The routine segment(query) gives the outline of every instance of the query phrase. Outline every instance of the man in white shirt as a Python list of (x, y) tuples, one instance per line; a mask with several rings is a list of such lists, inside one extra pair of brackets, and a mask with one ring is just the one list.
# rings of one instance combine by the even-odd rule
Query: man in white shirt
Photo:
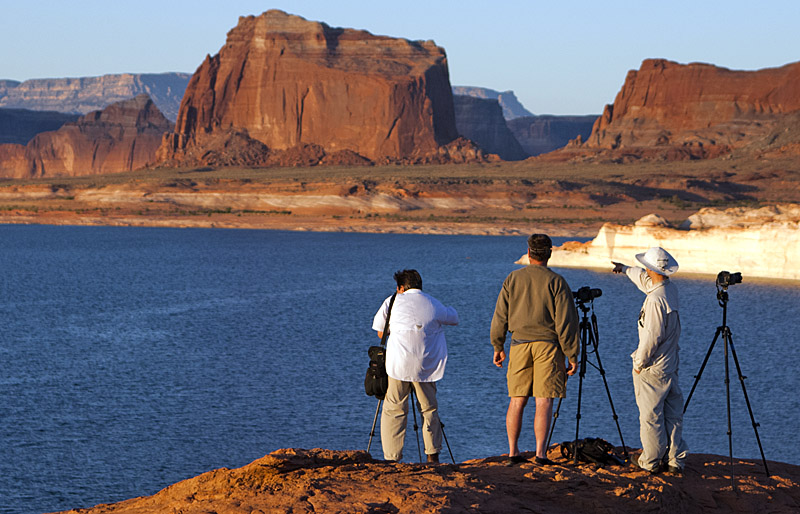
[[(458, 325), (458, 314), (454, 308), (445, 306), (435, 298), (422, 292), (422, 278), (416, 270), (402, 270), (393, 274), (397, 285), (397, 292), (389, 320), (389, 333), (386, 345), (386, 370), (389, 378), (381, 418), (381, 438), (385, 460), (398, 461), (402, 458), (408, 411), (408, 397), (413, 386), (418, 400), (418, 406), (423, 418), (423, 438), (428, 462), (438, 462), (442, 436), (436, 397), (436, 382), (443, 377), (447, 358), (447, 349), (443, 325)], [(384, 301), (374, 318), (373, 328), (382, 338), (391, 297)]]
[(682, 436), (683, 396), (678, 383), (680, 326), (678, 290), (668, 277), (678, 270), (678, 264), (670, 254), (660, 247), (652, 247), (644, 253), (637, 254), (636, 258), (647, 269), (625, 266), (614, 261), (614, 273), (625, 273), (638, 288), (647, 295), (639, 315), (638, 325), (639, 345), (632, 354), (634, 391), (640, 414), (640, 434), (643, 450), (638, 462), (640, 467), (655, 474), (665, 470), (662, 464), (665, 455), (667, 462), (666, 471), (675, 474), (682, 474), (688, 448)]

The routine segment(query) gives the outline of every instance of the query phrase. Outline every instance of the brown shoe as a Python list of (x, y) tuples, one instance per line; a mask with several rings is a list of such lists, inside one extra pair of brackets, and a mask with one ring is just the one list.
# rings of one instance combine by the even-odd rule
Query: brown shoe
[(439, 455), (440, 454), (437, 453), (433, 454), (427, 454), (427, 463), (439, 463)]

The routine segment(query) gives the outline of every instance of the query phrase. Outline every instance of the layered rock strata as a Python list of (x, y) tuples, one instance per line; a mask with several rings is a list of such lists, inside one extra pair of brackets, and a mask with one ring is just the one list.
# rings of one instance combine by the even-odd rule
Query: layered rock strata
[(242, 17), (228, 34), (226, 43), (217, 55), (207, 57), (192, 77), (183, 99), (174, 132), (165, 136), (158, 155), (162, 162), (175, 164), (200, 161), (207, 145), (223, 145), (234, 134), (240, 138), (247, 137), (271, 151), (316, 145), (329, 154), (347, 150), (373, 161), (413, 159), (436, 153), (439, 147), (457, 138), (445, 51), (430, 41), (417, 41), (373, 35), (365, 31), (330, 27), (324, 23), (314, 22), (276, 10), (270, 10), (259, 16)]
[(501, 92), (487, 88), (468, 86), (452, 86), (453, 95), (462, 96), (468, 96), (476, 98), (496, 100), (502, 109), (503, 116), (506, 120), (510, 120), (521, 117), (534, 116), (531, 112), (527, 110), (517, 98), (512, 90)]
[(491, 154), (495, 154), (504, 160), (512, 161), (524, 159), (529, 156), (523, 149), (507, 125), (500, 106), (497, 100), (476, 98), (469, 96), (455, 95), (454, 100), (456, 124), (459, 134), (474, 142), (482, 149)]
[(4, 80), (0, 80), (0, 107), (43, 111), (82, 114), (104, 109), (111, 104), (129, 99), (142, 94), (148, 95), (168, 119), (175, 121), (179, 106), (190, 77), (187, 73), (170, 72), (158, 74), (112, 74), (96, 77), (31, 79), (23, 82)]
[[(633, 225), (604, 224), (594, 239), (588, 243), (568, 242), (554, 250), (549, 264), (556, 267), (611, 268), (611, 260), (631, 265), (639, 265), (633, 256), (653, 246), (660, 246), (668, 250), (680, 264), (680, 273), (716, 274), (722, 271), (741, 272), (744, 276), (794, 280), (800, 280), (800, 204), (783, 204), (757, 209), (734, 208), (723, 210), (706, 208), (689, 217), (679, 228), (672, 227), (658, 215), (645, 216)], [(519, 263), (527, 264), (525, 257)]]
[[(566, 153), (615, 159), (622, 162), (639, 159), (681, 160), (720, 157), (769, 137), (777, 125), (783, 123), (785, 117), (800, 110), (800, 61), (780, 67), (753, 71), (737, 71), (702, 63), (682, 64), (662, 59), (648, 59), (643, 62), (639, 70), (630, 71), (613, 104), (606, 106), (603, 113), (597, 120), (588, 139), (576, 139)], [(800, 130), (795, 123), (790, 130)]]
[(25, 146), (12, 144), (0, 145), (0, 176), (16, 178), (87, 175), (130, 171), (152, 164), (163, 134), (171, 130), (173, 126), (160, 112), (153, 102), (144, 94), (133, 99), (113, 104), (105, 109), (87, 114), (73, 123), (67, 123), (56, 131), (40, 133)]

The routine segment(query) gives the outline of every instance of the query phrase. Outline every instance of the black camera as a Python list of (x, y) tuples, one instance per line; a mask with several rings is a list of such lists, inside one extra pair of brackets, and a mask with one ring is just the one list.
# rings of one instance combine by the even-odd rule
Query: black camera
[(592, 288), (585, 286), (577, 290), (572, 292), (573, 295), (576, 301), (582, 303), (591, 301), (596, 298), (602, 296), (602, 290), (598, 288)]
[(727, 271), (721, 271), (717, 276), (716, 283), (718, 287), (726, 288), (732, 285), (737, 284), (742, 282), (742, 274), (739, 272), (731, 273)]

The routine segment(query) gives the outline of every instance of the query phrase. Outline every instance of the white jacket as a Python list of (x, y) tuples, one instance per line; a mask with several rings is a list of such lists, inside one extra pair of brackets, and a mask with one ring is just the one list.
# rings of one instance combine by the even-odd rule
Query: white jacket
[(631, 354), (634, 369), (649, 368), (654, 374), (664, 376), (677, 372), (679, 367), (679, 340), (681, 332), (679, 313), (679, 301), (677, 287), (668, 279), (660, 283), (654, 284), (644, 269), (637, 267), (625, 267), (624, 270), (629, 279), (642, 291), (647, 294), (639, 315), (638, 326), (639, 343), (637, 349)]

